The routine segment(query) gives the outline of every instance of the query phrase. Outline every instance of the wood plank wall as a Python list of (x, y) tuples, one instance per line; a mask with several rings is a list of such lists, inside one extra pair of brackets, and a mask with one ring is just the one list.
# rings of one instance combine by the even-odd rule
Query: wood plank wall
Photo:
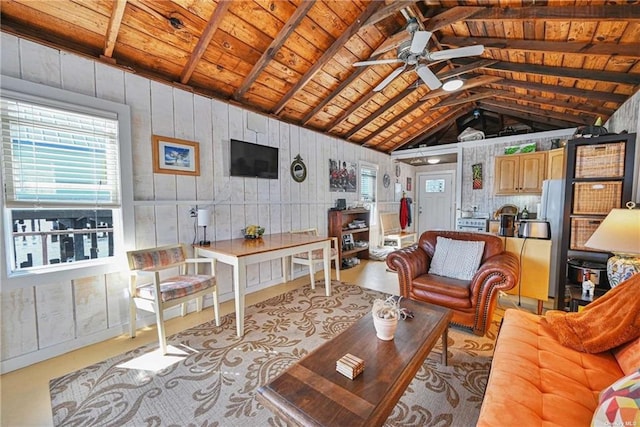
[[(356, 203), (357, 193), (333, 193), (328, 191), (329, 158), (356, 162), (363, 161), (379, 165), (380, 178), (386, 172), (393, 176), (394, 164), (389, 156), (337, 139), (253, 113), (234, 106), (177, 89), (107, 65), (40, 45), (2, 33), (1, 73), (5, 75), (130, 105), (132, 117), (132, 148), (133, 182), (122, 185), (133, 185), (135, 216), (135, 241), (128, 244), (139, 248), (178, 242), (191, 243), (194, 239), (194, 224), (188, 213), (196, 201), (199, 207), (211, 207), (211, 223), (207, 230), (209, 239), (225, 239), (240, 236), (240, 230), (248, 223), (260, 223), (271, 233), (311, 227), (327, 231), (327, 211), (340, 196), (346, 198), (348, 204)], [(118, 273), (38, 284), (37, 286), (3, 285), (0, 293), (2, 373), (93, 343), (125, 333), (128, 321), (127, 271)], [(230, 137), (280, 148), (279, 180), (229, 178), (228, 173), (228, 143)], [(153, 173), (151, 158), (151, 134), (198, 141), (200, 145), (201, 175), (197, 177)], [(274, 261), (248, 267), (247, 275), (249, 292), (271, 285), (282, 276), (280, 261)], [(299, 152), (308, 167), (308, 178), (302, 183), (296, 183), (290, 178), (289, 166)], [(397, 210), (397, 203), (393, 202), (393, 185), (385, 190), (380, 179), (379, 192), (380, 210)], [(222, 300), (232, 298), (231, 271), (222, 267), (219, 274)], [(413, 174), (413, 167), (401, 163), (402, 173), (400, 183)], [(154, 324), (154, 316), (144, 316), (139, 324)]]

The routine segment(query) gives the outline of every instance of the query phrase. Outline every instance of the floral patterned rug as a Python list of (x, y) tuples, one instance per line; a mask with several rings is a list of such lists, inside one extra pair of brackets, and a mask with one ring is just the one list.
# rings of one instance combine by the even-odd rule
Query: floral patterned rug
[[(213, 321), (184, 331), (169, 338), (171, 353), (174, 363), (156, 371), (149, 370), (154, 362), (150, 360), (158, 344), (148, 345), (50, 381), (50, 389), (54, 425), (94, 426), (99, 425), (161, 426), (168, 425), (195, 426), (277, 426), (286, 424), (254, 399), (256, 390), (327, 340), (338, 334), (370, 310), (373, 300), (388, 296), (379, 292), (339, 282), (333, 282), (333, 295), (326, 298), (322, 285), (313, 290), (308, 285), (246, 308), (245, 337), (236, 337), (235, 312), (225, 316), (219, 328)], [(488, 376), (498, 324), (495, 320), (488, 334), (483, 338), (453, 327), (449, 331), (449, 367), (439, 364), (440, 355), (435, 353), (429, 356), (387, 420), (387, 426), (468, 426), (476, 423)], [(435, 348), (436, 353), (442, 349), (440, 342)]]

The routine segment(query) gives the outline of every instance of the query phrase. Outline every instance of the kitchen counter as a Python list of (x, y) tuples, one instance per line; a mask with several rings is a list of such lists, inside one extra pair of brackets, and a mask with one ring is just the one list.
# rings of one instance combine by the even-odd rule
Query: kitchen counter
[(520, 279), (516, 287), (506, 293), (518, 296), (519, 290), (521, 296), (532, 298), (538, 300), (538, 314), (542, 313), (543, 301), (548, 301), (549, 289), (549, 278), (551, 255), (551, 240), (534, 239), (530, 238), (527, 239), (514, 237), (503, 237), (505, 244), (505, 250), (515, 255), (519, 259), (521, 270)]

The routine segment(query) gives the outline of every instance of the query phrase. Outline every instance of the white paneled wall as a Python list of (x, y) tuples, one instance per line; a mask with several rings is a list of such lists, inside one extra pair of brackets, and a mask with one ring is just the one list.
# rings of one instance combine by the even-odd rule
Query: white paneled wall
[[(211, 240), (239, 237), (241, 228), (250, 223), (260, 223), (271, 233), (315, 226), (326, 234), (327, 212), (337, 198), (346, 198), (348, 204), (356, 203), (357, 193), (333, 193), (328, 191), (329, 158), (335, 158), (355, 162), (364, 161), (379, 165), (380, 178), (386, 172), (393, 176), (394, 165), (389, 156), (334, 138), (292, 125), (227, 104), (153, 81), (92, 60), (46, 47), (2, 33), (1, 71), (4, 75), (129, 105), (132, 117), (132, 158), (121, 160), (132, 164), (132, 182), (122, 183), (133, 188), (135, 224), (135, 236), (125, 236), (130, 246), (139, 248), (178, 242), (191, 243), (194, 239), (194, 224), (188, 213), (194, 205), (211, 208), (211, 224), (206, 230)], [(1, 326), (0, 353), (3, 373), (126, 332), (128, 322), (127, 271), (105, 275), (59, 280), (33, 285), (14, 280), (0, 289)], [(228, 177), (228, 142), (230, 137), (279, 148), (280, 161), (279, 180)], [(200, 177), (153, 173), (150, 137), (154, 134), (197, 141), (200, 149)], [(276, 283), (282, 275), (280, 261), (274, 261), (248, 267), (248, 292)], [(308, 170), (307, 178), (302, 184), (291, 180), (289, 167), (297, 153), (303, 158)], [(218, 278), (222, 300), (232, 298), (231, 271), (221, 264)], [(379, 201), (385, 210), (397, 209), (393, 199), (393, 185), (386, 190), (379, 179)], [(403, 164), (401, 182), (413, 174), (413, 168)], [(154, 324), (154, 316), (146, 316), (139, 323)]]

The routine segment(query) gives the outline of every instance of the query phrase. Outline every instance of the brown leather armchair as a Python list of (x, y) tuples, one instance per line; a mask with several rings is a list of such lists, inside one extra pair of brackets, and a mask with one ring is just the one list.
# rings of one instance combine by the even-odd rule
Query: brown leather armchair
[[(427, 231), (422, 234), (417, 244), (393, 252), (388, 255), (386, 261), (389, 268), (398, 273), (400, 293), (403, 297), (447, 307), (453, 311), (452, 323), (471, 329), (474, 334), (483, 336), (490, 325), (499, 292), (509, 290), (517, 285), (519, 274), (519, 264), (516, 256), (504, 251), (504, 243), (499, 237), (490, 234), (440, 230), (442, 231)], [(485, 242), (483, 256), (478, 270), (470, 281), (449, 278), (428, 273), (435, 249), (438, 236), (459, 240)]]

